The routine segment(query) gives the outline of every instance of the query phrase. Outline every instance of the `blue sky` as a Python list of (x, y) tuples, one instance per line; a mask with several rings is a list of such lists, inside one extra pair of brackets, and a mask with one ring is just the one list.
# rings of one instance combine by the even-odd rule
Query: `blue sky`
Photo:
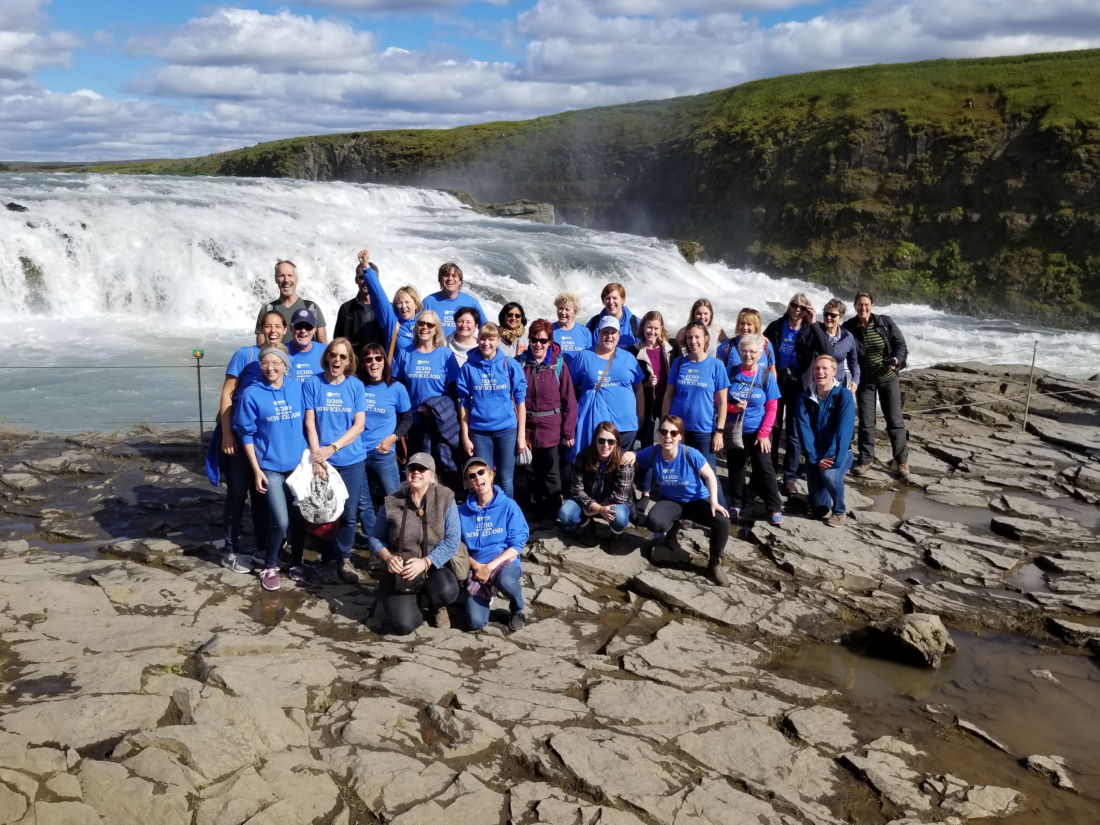
[(571, 109), (704, 92), (762, 77), (827, 68), (943, 57), (986, 56), (1100, 47), (1100, 4), (1092, 0), (521, 0), (315, 0), (294, 3), (101, 0), (0, 0), (0, 160), (85, 160), (192, 156), (294, 135), (404, 127), (443, 128), (488, 120), (521, 119)]

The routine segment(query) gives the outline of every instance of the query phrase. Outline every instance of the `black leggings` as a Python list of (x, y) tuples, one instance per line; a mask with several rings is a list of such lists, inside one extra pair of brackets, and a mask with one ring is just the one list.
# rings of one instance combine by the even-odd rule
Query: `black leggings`
[(456, 578), (448, 566), (437, 568), (433, 566), (428, 572), (425, 584), (419, 593), (397, 593), (394, 589), (394, 574), (387, 574), (382, 584), (386, 594), (383, 601), (390, 632), (396, 635), (407, 635), (415, 631), (424, 621), (420, 606), (420, 602), (426, 602), (429, 609), (433, 611), (456, 601), (459, 595), (459, 586)]
[[(775, 469), (770, 456), (762, 452), (758, 445), (758, 433), (743, 433), (742, 437), (744, 449), (727, 447), (726, 452), (729, 489), (728, 503), (730, 507), (740, 509), (746, 506), (745, 485), (745, 468), (751, 459), (752, 473), (752, 486), (764, 502), (770, 514), (782, 511), (782, 506)], [(775, 456), (777, 442), (772, 440), (772, 456)]]
[(720, 513), (712, 516), (710, 500), (699, 499), (684, 503), (663, 499), (656, 502), (649, 511), (646, 517), (646, 528), (652, 532), (668, 533), (675, 523), (685, 518), (711, 527), (710, 540), (710, 559), (722, 558), (730, 532), (730, 519)]

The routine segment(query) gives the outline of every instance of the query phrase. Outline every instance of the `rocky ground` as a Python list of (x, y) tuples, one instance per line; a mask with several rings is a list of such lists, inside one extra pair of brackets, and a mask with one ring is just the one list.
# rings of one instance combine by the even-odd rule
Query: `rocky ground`
[[(1000, 761), (996, 772), (931, 755), (909, 727), (883, 732), (834, 689), (791, 677), (783, 665), (801, 646), (842, 641), (857, 646), (868, 623), (914, 613), (936, 614), (952, 628), (1011, 630), (1068, 654), (1100, 642), (1100, 535), (1095, 528), (1100, 490), (1100, 384), (1043, 376), (1033, 405), (1027, 434), (1019, 425), (1026, 382), (1018, 369), (965, 365), (907, 375), (907, 408), (952, 407), (936, 413), (913, 412), (910, 486), (875, 470), (851, 496), (852, 518), (838, 530), (800, 516), (805, 497), (793, 497), (783, 527), (755, 524), (729, 542), (731, 587), (718, 590), (699, 575), (707, 540), (698, 530), (683, 531), (676, 545), (642, 556), (643, 534), (610, 551), (605, 543), (566, 544), (548, 530), (535, 530), (525, 561), (531, 620), (525, 630), (509, 635), (495, 622), (479, 634), (424, 628), (410, 638), (379, 637), (369, 575), (363, 587), (295, 586), (273, 594), (217, 564), (221, 496), (202, 477), (194, 433), (60, 437), (8, 430), (0, 441), (0, 664), (8, 688), (0, 700), (0, 823), (156, 823), (206, 825), (391, 822), (628, 825), (964, 822), (969, 819), (1096, 821), (1095, 776), (1056, 753), (1020, 753), (944, 706), (925, 707), (945, 735), (964, 737)], [(939, 515), (883, 512), (871, 496), (891, 489)], [(1042, 571), (1022, 587), (1018, 571), (1034, 565)]]

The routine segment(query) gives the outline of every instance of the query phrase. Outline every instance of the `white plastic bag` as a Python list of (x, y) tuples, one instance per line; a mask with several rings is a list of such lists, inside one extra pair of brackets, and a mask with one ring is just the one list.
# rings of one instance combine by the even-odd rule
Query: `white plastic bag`
[(329, 464), (325, 462), (326, 478), (322, 479), (314, 475), (312, 460), (308, 449), (303, 452), (302, 458), (298, 466), (288, 478), (287, 483), (293, 493), (304, 520), (314, 524), (328, 524), (337, 520), (343, 511), (348, 497), (348, 492), (339, 473)]

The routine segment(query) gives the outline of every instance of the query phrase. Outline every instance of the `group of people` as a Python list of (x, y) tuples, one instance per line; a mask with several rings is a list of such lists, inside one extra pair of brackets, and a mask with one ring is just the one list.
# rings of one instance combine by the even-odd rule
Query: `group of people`
[[(274, 268), (279, 297), (260, 308), (255, 345), (239, 348), (227, 366), (218, 423), (207, 458), (212, 481), (225, 481), (225, 565), (242, 574), (256, 571), (265, 590), (280, 588), (280, 553), (288, 546), (285, 574), (297, 581), (359, 582), (352, 556), (358, 527), (383, 567), (380, 597), (391, 632), (410, 633), (428, 616), (436, 626), (450, 626), (450, 606), (463, 603), (468, 628), (484, 627), (494, 591), (508, 597), (510, 629), (524, 626), (521, 556), (529, 535), (528, 521), (554, 521), (567, 536), (604, 521), (617, 536), (634, 524), (647, 529), (652, 542), (668, 541), (685, 520), (710, 528), (708, 577), (720, 586), (729, 582), (722, 558), (733, 521), (784, 523), (783, 500), (805, 474), (812, 515), (838, 527), (845, 521), (844, 477), (868, 471), (874, 460), (876, 403), (882, 406), (898, 475), (909, 474), (898, 377), (908, 357), (904, 338), (889, 317), (874, 313), (871, 294), (857, 293), (854, 317), (843, 322), (846, 306), (834, 298), (818, 314), (805, 293), (794, 294), (783, 316), (764, 327), (760, 311), (746, 307), (738, 314), (732, 338), (716, 322), (708, 299), (696, 300), (686, 324), (671, 336), (661, 312), (632, 313), (621, 283), (603, 288), (601, 310), (582, 325), (580, 298), (566, 291), (554, 299), (556, 320), (529, 317), (519, 302), (505, 303), (494, 323), (464, 286), (462, 270), (452, 261), (438, 268), (439, 291), (423, 298), (411, 285), (387, 295), (366, 249), (355, 267), (356, 296), (340, 307), (331, 339), (321, 308), (299, 297), (297, 268), (286, 260)], [(287, 481), (300, 464), (323, 481), (334, 471), (348, 493), (343, 511), (332, 525), (307, 524)], [(245, 500), (250, 501), (257, 548), (251, 555), (240, 545)], [(307, 531), (316, 534), (322, 562), (314, 566), (303, 562)], [(516, 466), (528, 468), (524, 506), (516, 502)], [(716, 459), (725, 452), (728, 485), (720, 484)]]

